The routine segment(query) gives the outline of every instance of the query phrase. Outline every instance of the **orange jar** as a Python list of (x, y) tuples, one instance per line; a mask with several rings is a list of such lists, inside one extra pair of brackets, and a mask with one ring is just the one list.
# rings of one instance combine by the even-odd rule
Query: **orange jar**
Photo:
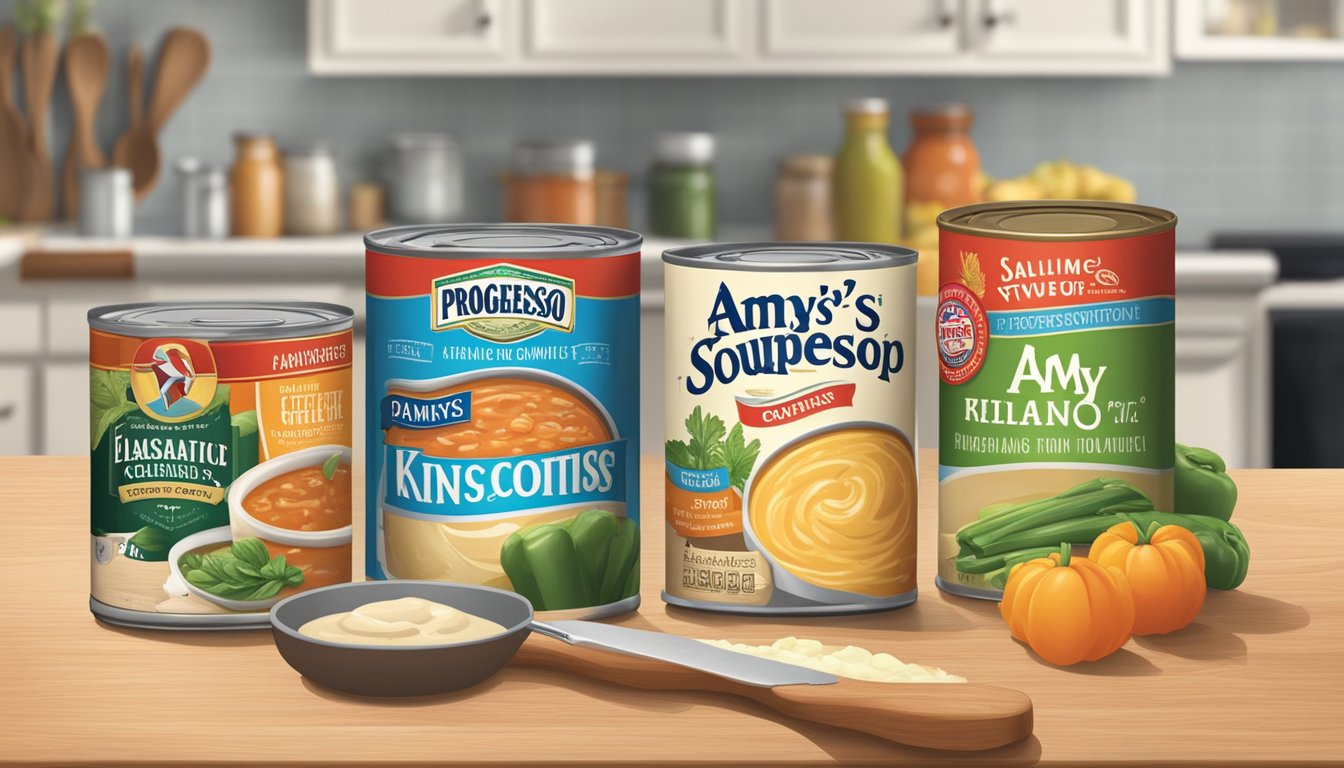
[(588, 141), (527, 141), (515, 145), (511, 171), (502, 178), (505, 190), (505, 220), (512, 222), (538, 222), (592, 225), (597, 223), (597, 189), (594, 170), (595, 151), (593, 143)]
[(968, 106), (961, 104), (949, 104), (912, 111), (910, 116), (913, 138), (902, 159), (906, 175), (905, 244), (920, 252), (917, 288), (921, 295), (933, 295), (937, 290), (938, 213), (946, 209), (979, 202), (983, 185), (979, 155), (969, 135), (974, 116)]
[(257, 134), (236, 134), (234, 138), (236, 157), (230, 173), (231, 234), (236, 237), (279, 237), (283, 232), (284, 182), (279, 153), (275, 143), (269, 136)]

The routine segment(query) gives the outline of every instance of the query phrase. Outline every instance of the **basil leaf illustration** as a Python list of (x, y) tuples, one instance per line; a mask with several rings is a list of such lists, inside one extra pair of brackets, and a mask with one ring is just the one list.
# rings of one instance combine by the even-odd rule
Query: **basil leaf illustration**
[(247, 538), (234, 541), (230, 549), (233, 556), (256, 569), (261, 569), (269, 562), (270, 556), (264, 544), (258, 538)]
[(325, 478), (329, 481), (333, 479), (342, 458), (342, 454), (338, 452), (334, 454), (325, 461), (322, 466), (322, 471)]
[(128, 539), (128, 543), (146, 552), (161, 552), (169, 546), (168, 535), (160, 529), (150, 526), (146, 526), (137, 531)]

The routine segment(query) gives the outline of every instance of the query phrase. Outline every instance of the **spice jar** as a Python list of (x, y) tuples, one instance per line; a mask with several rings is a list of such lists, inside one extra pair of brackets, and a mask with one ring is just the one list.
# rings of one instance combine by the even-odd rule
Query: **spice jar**
[(82, 202), (78, 212), (78, 230), (80, 235), (87, 237), (112, 238), (128, 238), (132, 235), (134, 203), (132, 184), (132, 175), (129, 169), (120, 167), (86, 168), (81, 171), (80, 198)]
[(828, 155), (800, 154), (787, 156), (782, 163), (774, 188), (775, 208), (774, 239), (785, 241), (830, 241), (836, 239), (832, 195), (834, 160)]
[(460, 217), (463, 205), (463, 171), (458, 149), (450, 135), (439, 133), (402, 133), (391, 136), (384, 181), (387, 189), (388, 215), (393, 221), (404, 223), (444, 222)]
[(592, 225), (597, 221), (597, 199), (594, 173), (595, 147), (591, 141), (526, 141), (515, 145), (512, 158), (512, 168), (502, 179), (505, 191), (505, 220), (515, 222), (548, 222)]
[(840, 240), (881, 243), (895, 243), (901, 241), (902, 209), (904, 200), (902, 168), (888, 142), (889, 111), (887, 101), (877, 98), (863, 98), (850, 103), (845, 107), (846, 133), (835, 165), (834, 207), (837, 235)]
[(366, 232), (382, 227), (384, 223), (384, 190), (381, 185), (370, 182), (356, 182), (350, 188), (348, 204), (347, 225), (350, 230), (358, 232)]
[(235, 135), (235, 161), (230, 173), (230, 186), (231, 232), (234, 237), (279, 237), (283, 231), (283, 194), (284, 180), (277, 147), (268, 135), (239, 133)]
[(938, 214), (945, 209), (979, 202), (982, 195), (982, 177), (978, 153), (969, 135), (974, 115), (965, 104), (948, 104), (914, 110), (909, 117), (913, 132), (912, 140), (903, 157), (906, 178), (905, 243), (920, 252), (917, 286), (919, 294), (931, 295), (937, 291)]
[(340, 188), (335, 162), (328, 146), (320, 141), (290, 146), (284, 154), (284, 219), (286, 231), (292, 235), (311, 236), (332, 234), (340, 230)]
[(176, 168), (182, 184), (181, 233), (184, 238), (219, 239), (228, 237), (230, 228), (229, 211), (229, 185), (226, 171), (221, 167), (213, 165), (204, 165), (194, 158), (183, 158), (178, 161)]
[(628, 225), (627, 198), (628, 176), (625, 172), (606, 170), (599, 170), (595, 172), (596, 216), (596, 225), (624, 228)]
[(687, 239), (713, 239), (715, 230), (715, 183), (713, 167), (715, 144), (713, 135), (708, 133), (666, 133), (659, 136), (655, 161), (649, 176), (650, 208), (650, 229), (653, 235)]

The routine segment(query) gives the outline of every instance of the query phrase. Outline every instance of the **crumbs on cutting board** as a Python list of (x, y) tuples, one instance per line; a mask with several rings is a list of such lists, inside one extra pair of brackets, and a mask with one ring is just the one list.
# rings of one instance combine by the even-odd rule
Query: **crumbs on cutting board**
[(746, 654), (793, 664), (851, 679), (889, 683), (914, 682), (962, 683), (967, 680), (938, 668), (906, 663), (887, 653), (874, 653), (856, 646), (828, 646), (816, 640), (802, 639), (790, 636), (762, 646), (734, 643), (727, 640), (701, 640), (711, 645)]

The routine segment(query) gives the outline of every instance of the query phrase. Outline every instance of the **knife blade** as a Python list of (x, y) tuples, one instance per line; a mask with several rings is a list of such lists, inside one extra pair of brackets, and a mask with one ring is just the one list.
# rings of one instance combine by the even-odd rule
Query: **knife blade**
[(665, 662), (698, 670), (753, 686), (768, 687), (783, 685), (824, 685), (839, 682), (836, 676), (804, 667), (723, 649), (694, 639), (666, 633), (647, 631), (589, 621), (532, 622), (532, 630), (572, 645), (601, 649)]

